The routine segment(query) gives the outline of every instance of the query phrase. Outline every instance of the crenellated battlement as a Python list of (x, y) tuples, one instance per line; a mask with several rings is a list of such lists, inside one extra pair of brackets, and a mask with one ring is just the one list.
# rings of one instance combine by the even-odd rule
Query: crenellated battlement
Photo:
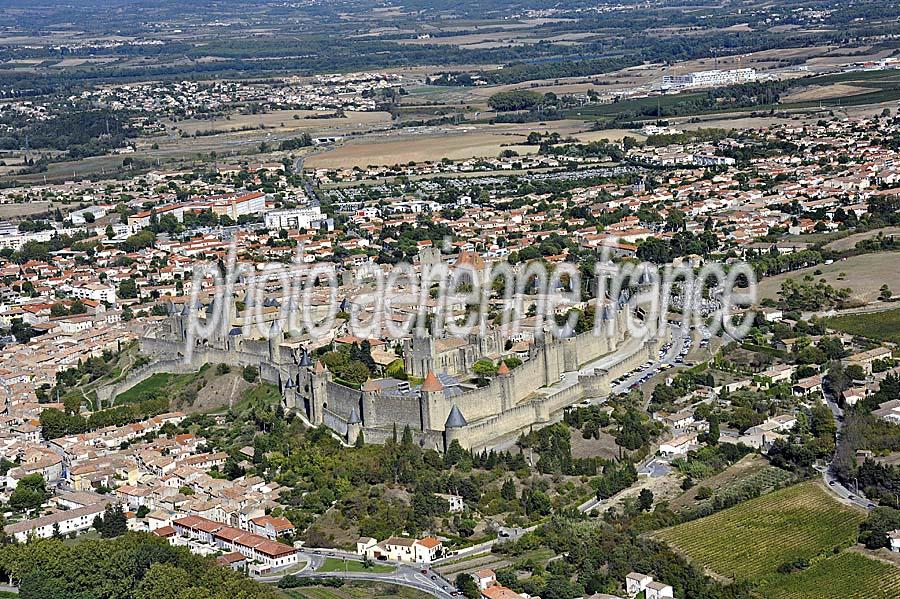
[[(197, 369), (204, 363), (223, 363), (240, 367), (251, 365), (259, 367), (262, 379), (280, 387), (284, 408), (301, 415), (313, 425), (326, 425), (352, 444), (361, 430), (367, 442), (382, 442), (388, 438), (387, 431), (408, 427), (422, 446), (442, 450), (455, 439), (465, 448), (485, 448), (501, 438), (552, 422), (564, 409), (584, 399), (608, 396), (612, 379), (656, 355), (661, 339), (642, 340), (631, 338), (625, 333), (630, 307), (623, 305), (599, 332), (591, 331), (563, 339), (544, 337), (536, 342), (527, 360), (512, 370), (504, 367), (483, 387), (473, 388), (456, 383), (451, 373), (430, 367), (422, 385), (412, 387), (402, 381), (370, 380), (358, 390), (336, 382), (326, 367), (295, 346), (286, 344), (279, 329), (267, 340), (244, 339), (238, 334), (198, 342), (191, 354), (190, 364)], [(416, 347), (414, 362), (420, 366), (438, 364), (440, 347), (454, 349), (451, 353), (468, 366), (489, 347), (493, 353), (503, 340), (494, 332), (486, 345), (468, 341), (439, 344), (431, 340), (407, 340), (407, 347)], [(174, 315), (172, 324), (141, 340), (141, 352), (167, 362), (184, 355), (183, 327), (178, 324), (179, 315)]]

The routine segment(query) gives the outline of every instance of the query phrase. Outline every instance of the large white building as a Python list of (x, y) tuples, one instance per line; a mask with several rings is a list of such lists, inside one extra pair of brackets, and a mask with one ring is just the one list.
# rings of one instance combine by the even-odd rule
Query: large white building
[(37, 538), (50, 538), (56, 533), (60, 535), (66, 535), (73, 532), (77, 533), (90, 529), (96, 516), (103, 513), (108, 501), (77, 508), (61, 511), (34, 519), (21, 521), (4, 527), (4, 532), (19, 542), (26, 542), (30, 536)]
[(74, 211), (69, 214), (69, 218), (73, 225), (82, 225), (88, 223), (89, 219), (92, 222), (106, 216), (107, 210), (105, 206), (92, 206)]
[(265, 212), (266, 194), (259, 192), (250, 192), (228, 196), (221, 198), (213, 198), (200, 203), (202, 208), (210, 208), (214, 214), (221, 216), (224, 215), (229, 217), (236, 222), (240, 216), (258, 214)]
[(324, 218), (319, 206), (297, 208), (272, 211), (265, 214), (265, 225), (268, 230), (288, 229), (304, 229), (317, 228)]
[(151, 219), (155, 215), (157, 219), (170, 214), (177, 222), (183, 222), (185, 212), (197, 213), (208, 210), (219, 216), (227, 216), (236, 222), (241, 216), (265, 213), (267, 195), (261, 192), (242, 192), (234, 194), (192, 199), (186, 202), (155, 207), (151, 210), (146, 210), (128, 217), (128, 226), (130, 231), (137, 231), (150, 225)]
[(687, 87), (691, 88), (708, 87), (717, 87), (751, 82), (757, 79), (756, 69), (748, 68), (740, 68), (742, 69), (697, 71), (679, 75), (666, 75), (663, 79), (663, 87)]
[(115, 286), (98, 283), (89, 283), (84, 285), (76, 286), (71, 287), (71, 296), (77, 299), (85, 299), (112, 304), (116, 303), (116, 291)]
[(0, 249), (10, 248), (17, 251), (26, 243), (30, 241), (41, 242), (48, 242), (58, 233), (54, 230), (49, 230), (34, 232), (19, 232), (18, 227), (4, 222), (0, 227)]

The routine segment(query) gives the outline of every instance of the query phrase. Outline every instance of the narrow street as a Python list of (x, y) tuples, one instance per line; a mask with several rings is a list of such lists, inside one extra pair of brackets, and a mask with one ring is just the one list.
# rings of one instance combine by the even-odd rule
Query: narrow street
[[(833, 473), (834, 455), (831, 460), (826, 466), (815, 467), (821, 474), (827, 488), (839, 499), (845, 503), (851, 504), (868, 510), (877, 507), (855, 488), (851, 489), (842, 484)], [(842, 409), (828, 391), (823, 391), (824, 398), (834, 417), (836, 426), (836, 441), (838, 446), (841, 442), (841, 435), (844, 422), (844, 415)]]

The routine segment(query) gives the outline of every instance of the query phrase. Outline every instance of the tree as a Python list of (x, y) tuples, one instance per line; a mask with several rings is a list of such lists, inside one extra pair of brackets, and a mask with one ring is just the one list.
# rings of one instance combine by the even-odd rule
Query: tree
[(685, 213), (677, 209), (672, 209), (668, 214), (666, 220), (666, 230), (674, 232), (683, 230), (686, 225)]
[(243, 368), (242, 374), (242, 378), (249, 383), (255, 383), (259, 376), (259, 370), (256, 366), (248, 365)]
[(134, 599), (158, 599), (164, 597), (176, 597), (184, 595), (184, 589), (192, 587), (196, 584), (184, 569), (165, 563), (155, 563), (150, 566), (144, 578), (137, 587), (134, 594)]
[(637, 256), (639, 259), (657, 264), (666, 264), (671, 262), (672, 256), (669, 243), (655, 237), (651, 237), (644, 240), (639, 246), (637, 252)]
[(878, 507), (870, 511), (868, 518), (859, 526), (859, 541), (865, 545), (868, 549), (876, 549), (884, 547), (889, 547), (890, 543), (887, 533), (893, 530), (900, 528), (900, 510), (895, 509), (888, 507)]
[(45, 573), (40, 571), (35, 571), (30, 573), (21, 580), (18, 597), (22, 599), (63, 599), (67, 596), (64, 583), (60, 580)]
[(652, 508), (654, 499), (654, 494), (648, 489), (642, 489), (639, 494), (638, 499), (639, 506), (642, 511), (648, 511)]
[(718, 416), (714, 415), (710, 415), (708, 419), (709, 426), (709, 430), (706, 437), (708, 444), (713, 446), (718, 444), (720, 435), (720, 425)]
[(892, 292), (887, 284), (883, 284), (880, 289), (879, 299), (883, 301), (889, 301), (892, 296)]
[(545, 99), (541, 94), (528, 90), (513, 90), (505, 92), (500, 92), (493, 95), (488, 99), (488, 104), (490, 108), (498, 112), (528, 110), (536, 107)]
[(226, 461), (223, 472), (227, 479), (232, 480), (239, 478), (245, 474), (244, 469), (233, 459), (229, 457)]
[(134, 279), (124, 279), (119, 283), (118, 294), (119, 297), (125, 299), (130, 299), (137, 298), (138, 292)]
[(835, 396), (839, 396), (844, 391), (849, 388), (852, 382), (850, 378), (845, 372), (840, 362), (834, 361), (829, 366), (824, 381), (824, 385), (828, 392)]
[(552, 504), (550, 498), (544, 492), (537, 490), (527, 489), (522, 492), (522, 501), (525, 512), (530, 518), (545, 516), (551, 513), (552, 509)]
[(516, 489), (515, 484), (512, 479), (507, 479), (501, 486), (500, 494), (503, 499), (508, 501), (512, 501), (516, 499)]
[(834, 337), (823, 337), (819, 342), (818, 346), (826, 355), (829, 360), (837, 360), (845, 357), (847, 353), (843, 346), (842, 342), (838, 339)]
[(8, 502), (10, 507), (17, 511), (29, 511), (38, 509), (49, 499), (50, 495), (46, 489), (45, 480), (40, 474), (33, 474), (24, 477), (18, 481), (16, 488), (12, 493)]
[(132, 252), (152, 246), (156, 239), (156, 234), (149, 230), (143, 230), (128, 237), (122, 245), (123, 249), (128, 252)]
[(496, 375), (497, 369), (493, 362), (487, 359), (480, 359), (473, 364), (472, 369), (473, 373), (482, 378), (490, 377)]
[(192, 555), (186, 548), (170, 546), (166, 541), (146, 533), (129, 532), (116, 538), (87, 540), (71, 547), (56, 539), (37, 539), (27, 544), (17, 544), (0, 547), (0, 559), (4, 572), (19, 586), (19, 596), (29, 599), (58, 599), (100, 597), (111, 599), (185, 599), (189, 598), (218, 599), (271, 599), (274, 595), (271, 588), (256, 582), (238, 572), (216, 566), (214, 560)]
[(359, 449), (363, 448), (365, 443), (363, 431), (361, 430), (360, 430), (355, 441), (355, 446), (358, 450)]
[(401, 447), (408, 448), (413, 447), (413, 439), (411, 429), (408, 423), (404, 428), (402, 434), (401, 443)]
[(865, 371), (861, 365), (857, 364), (852, 364), (847, 366), (845, 370), (847, 377), (853, 381), (862, 381), (866, 379), (866, 375)]
[(444, 465), (449, 468), (459, 463), (465, 458), (466, 453), (457, 439), (452, 440), (445, 453), (444, 458)]
[(121, 505), (111, 503), (106, 506), (102, 518), (99, 514), (95, 517), (94, 526), (103, 538), (107, 539), (121, 536), (127, 532), (127, 520), (122, 509)]
[(455, 583), (456, 586), (467, 599), (480, 599), (481, 593), (476, 582), (472, 576), (466, 573), (461, 573), (456, 576)]
[(650, 433), (644, 425), (639, 415), (636, 410), (630, 409), (620, 418), (620, 428), (615, 439), (617, 444), (631, 451), (637, 450), (650, 440)]

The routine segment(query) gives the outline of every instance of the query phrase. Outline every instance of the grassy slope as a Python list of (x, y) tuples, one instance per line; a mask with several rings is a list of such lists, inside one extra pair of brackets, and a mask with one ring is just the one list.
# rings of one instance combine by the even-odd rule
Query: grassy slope
[(204, 365), (198, 372), (182, 374), (158, 373), (151, 376), (116, 396), (115, 401), (117, 405), (137, 402), (147, 398), (151, 395), (159, 397), (165, 396), (174, 397), (178, 392), (201, 379), (210, 365)]

